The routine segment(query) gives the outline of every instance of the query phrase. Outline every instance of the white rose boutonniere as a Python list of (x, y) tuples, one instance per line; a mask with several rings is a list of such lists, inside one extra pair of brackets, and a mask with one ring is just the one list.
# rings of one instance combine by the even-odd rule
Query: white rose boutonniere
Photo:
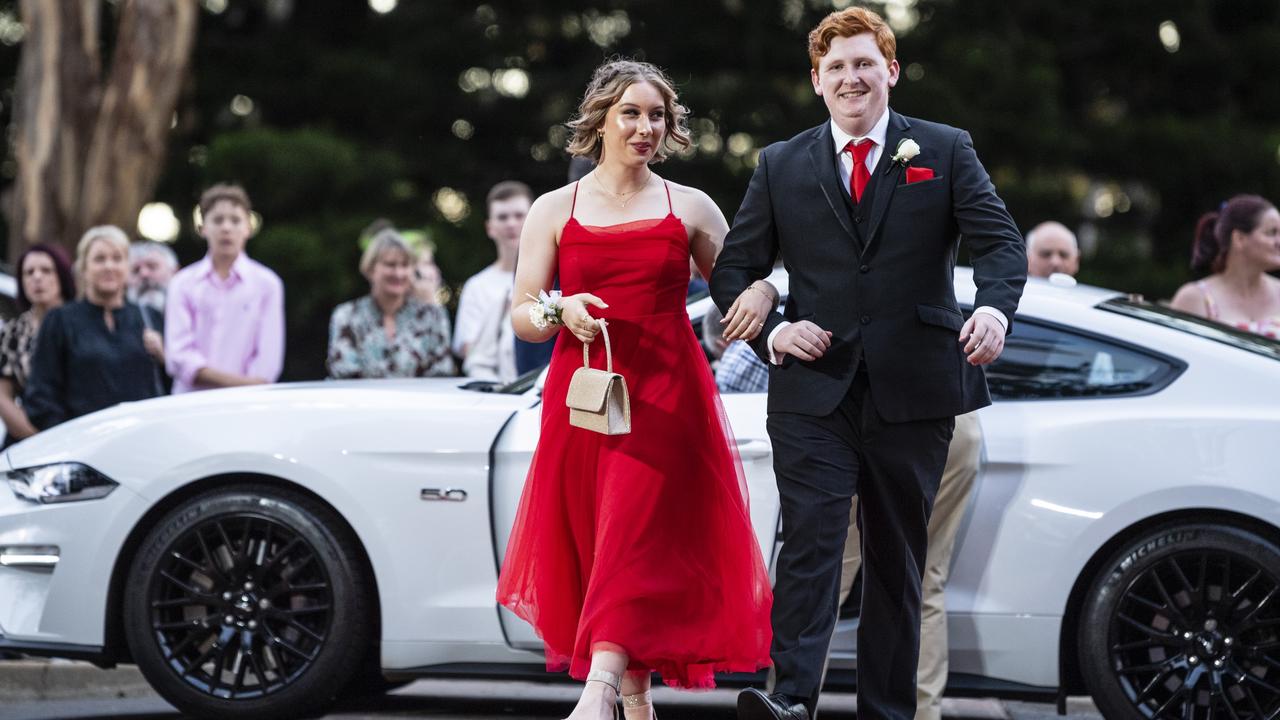
[(919, 145), (913, 138), (905, 138), (899, 142), (895, 153), (891, 158), (892, 163), (905, 167), (915, 157), (922, 151)]
[(526, 293), (526, 296), (535, 302), (529, 308), (529, 320), (538, 330), (543, 330), (550, 326), (562, 324), (561, 315), (562, 310), (561, 301), (561, 291), (552, 291), (549, 295), (545, 290), (540, 290), (538, 298)]

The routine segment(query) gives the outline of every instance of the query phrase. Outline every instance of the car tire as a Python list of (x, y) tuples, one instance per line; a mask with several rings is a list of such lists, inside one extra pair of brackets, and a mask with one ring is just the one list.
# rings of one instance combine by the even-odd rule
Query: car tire
[(199, 717), (251, 720), (310, 716), (327, 709), (357, 672), (365, 653), (350, 650), (371, 645), (372, 595), (356, 540), (333, 510), (302, 493), (267, 485), (246, 484), (223, 487), (192, 497), (171, 510), (152, 527), (138, 548), (127, 577), (123, 608), (126, 636), (134, 661), (157, 692), (182, 712)]
[(1084, 602), (1080, 619), (1079, 663), (1085, 682), (1102, 716), (1111, 719), (1271, 717), (1280, 711), (1280, 547), (1272, 540), (1248, 529), (1204, 523), (1181, 523), (1157, 528), (1127, 543), (1101, 567)]

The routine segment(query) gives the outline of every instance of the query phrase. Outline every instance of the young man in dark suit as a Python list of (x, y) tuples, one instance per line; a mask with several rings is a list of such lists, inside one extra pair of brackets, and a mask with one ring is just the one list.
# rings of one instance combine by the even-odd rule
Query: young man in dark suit
[[(836, 617), (842, 554), (853, 496), (858, 495), (863, 536), (864, 586), (858, 641), (858, 714), (864, 720), (913, 718), (921, 607), (921, 571), (926, 558), (927, 528), (956, 417), (991, 403), (981, 367), (999, 357), (1026, 277), (1027, 262), (1020, 234), (979, 161), (967, 132), (936, 123), (907, 118), (888, 108), (889, 91), (900, 77), (893, 32), (878, 15), (861, 7), (830, 14), (810, 35), (811, 81), (831, 115), (823, 124), (764, 150), (710, 281), (714, 299), (724, 311), (749, 284), (767, 276), (780, 254), (788, 271), (790, 294), (783, 315), (775, 311), (761, 318), (752, 346), (770, 365), (768, 424), (781, 500), (784, 544), (777, 562), (772, 655), (778, 676), (774, 695), (744, 690), (738, 707), (741, 720), (809, 720), (816, 712), (823, 666)], [(953, 271), (960, 238), (969, 246), (977, 289), (975, 314), (965, 321), (954, 295)]]

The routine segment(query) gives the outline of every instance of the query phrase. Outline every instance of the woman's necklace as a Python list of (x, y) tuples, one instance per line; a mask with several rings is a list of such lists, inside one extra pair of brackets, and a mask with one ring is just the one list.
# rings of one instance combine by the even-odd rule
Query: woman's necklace
[(607, 193), (612, 196), (617, 200), (619, 208), (624, 209), (635, 196), (649, 184), (653, 174), (650, 170), (646, 180), (636, 189), (626, 193), (618, 193), (608, 189), (600, 180), (597, 174), (593, 172), (592, 175), (595, 179), (598, 186)]

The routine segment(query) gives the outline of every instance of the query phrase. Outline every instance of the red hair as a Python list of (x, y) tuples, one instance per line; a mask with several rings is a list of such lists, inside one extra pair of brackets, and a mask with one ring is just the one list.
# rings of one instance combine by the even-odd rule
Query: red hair
[(877, 47), (885, 58), (886, 64), (892, 63), (896, 57), (896, 38), (892, 30), (879, 14), (861, 7), (852, 7), (828, 14), (808, 35), (808, 51), (812, 68), (817, 71), (821, 58), (830, 50), (831, 41), (836, 37), (851, 37), (866, 32), (873, 33)]

